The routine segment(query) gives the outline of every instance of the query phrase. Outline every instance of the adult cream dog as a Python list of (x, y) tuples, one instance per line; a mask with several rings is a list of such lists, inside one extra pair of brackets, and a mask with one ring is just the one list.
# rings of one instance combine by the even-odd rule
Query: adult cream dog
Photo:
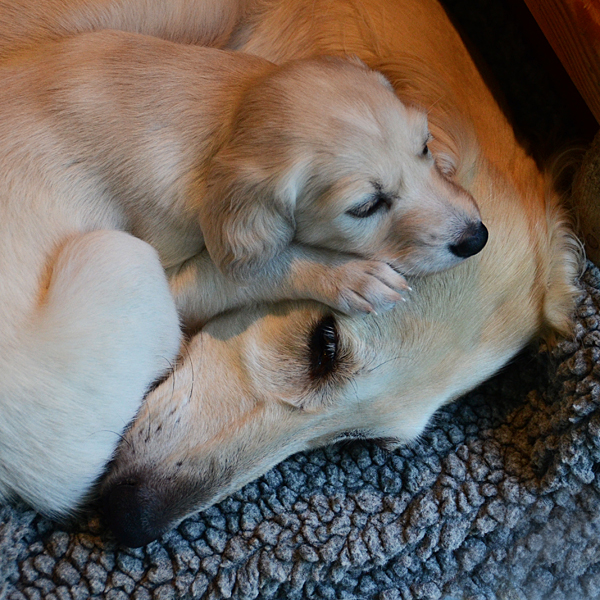
[[(18, 2), (0, 20), (5, 28), (6, 16), (14, 19), (8, 45), (24, 47), (12, 56), (30, 54), (42, 40), (102, 27), (129, 29), (137, 23), (137, 31), (187, 42), (210, 40), (278, 62), (321, 54), (356, 54), (369, 65), (385, 73), (402, 99), (426, 107), (435, 142), (430, 145), (443, 171), (475, 197), (492, 234), (484, 252), (452, 270), (412, 281), (411, 301), (386, 314), (356, 320), (342, 316), (318, 304), (304, 303), (246, 310), (214, 320), (195, 337), (184, 352), (185, 360), (166, 381), (151, 392), (125, 438), (102, 488), (109, 523), (121, 541), (134, 546), (146, 543), (192, 512), (213, 503), (294, 452), (350, 436), (386, 438), (391, 445), (407, 441), (422, 431), (433, 411), (491, 375), (535, 335), (543, 331), (567, 332), (578, 265), (577, 247), (549, 181), (517, 143), (513, 133), (442, 9), (434, 0), (343, 2), (268, 0), (255, 5), (215, 4), (222, 12), (207, 10), (215, 26), (211, 36), (200, 26), (197, 40), (190, 37), (189, 3), (129, 2), (89, 2), (45, 3), (29, 13)], [(95, 392), (95, 401), (80, 409), (81, 421), (93, 418), (94, 428), (119, 430), (114, 407), (123, 405), (123, 397)], [(114, 268), (125, 286), (136, 282), (119, 264), (119, 251), (98, 270), (113, 277)], [(76, 504), (95, 474), (89, 468), (87, 481), (82, 473), (78, 490), (64, 497), (63, 510)], [(60, 478), (69, 482), (68, 469), (56, 462), (56, 471), (41, 474), (38, 490)], [(164, 303), (166, 283), (156, 274), (146, 293)], [(151, 268), (139, 260), (139, 274), (158, 272), (158, 260)], [(172, 324), (166, 323), (151, 338), (166, 338)], [(97, 454), (98, 464), (107, 457), (113, 437)], [(158, 353), (170, 357), (176, 344), (172, 339)], [(132, 365), (116, 359), (116, 366), (125, 377)], [(109, 232), (125, 244), (135, 243), (122, 232)], [(83, 348), (95, 341), (73, 332)], [(41, 363), (27, 358), (24, 375)], [(70, 368), (76, 379), (77, 363), (59, 361)], [(118, 417), (134, 410), (134, 399)], [(106, 336), (115, 335), (113, 322), (109, 322)], [(22, 422), (36, 418), (30, 409)], [(45, 381), (46, 373), (28, 381)], [(74, 447), (88, 439), (72, 439)], [(77, 411), (74, 398), (70, 413)]]
[[(348, 313), (388, 310), (407, 287), (402, 272), (428, 273), (453, 266), (482, 249), (488, 236), (472, 196), (443, 176), (428, 149), (429, 133), (424, 112), (401, 103), (384, 77), (358, 61), (329, 58), (294, 61), (281, 67), (252, 55), (179, 44), (127, 31), (98, 31), (46, 42), (6, 57), (0, 67), (0, 230), (1, 287), (0, 400), (4, 420), (0, 429), (1, 496), (16, 493), (49, 514), (66, 512), (79, 502), (112, 453), (115, 436), (130, 419), (149, 385), (164, 373), (176, 357), (179, 342), (177, 318), (160, 265), (166, 269), (181, 319), (192, 327), (229, 308), (258, 300), (314, 298)], [(96, 412), (107, 406), (107, 394), (118, 402), (110, 426), (99, 427)]]

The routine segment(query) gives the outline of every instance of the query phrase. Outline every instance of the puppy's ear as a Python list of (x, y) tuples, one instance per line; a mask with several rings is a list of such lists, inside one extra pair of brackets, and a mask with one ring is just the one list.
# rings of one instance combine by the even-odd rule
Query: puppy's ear
[(379, 82), (391, 91), (395, 93), (395, 89), (389, 79), (381, 71), (372, 68), (366, 63), (357, 55), (348, 55), (342, 60), (346, 60), (356, 66), (362, 67), (366, 71), (371, 72), (377, 78)]
[(289, 186), (280, 185), (279, 178), (267, 173), (257, 165), (250, 166), (247, 162), (231, 161), (217, 157), (210, 168), (207, 181), (207, 195), (200, 208), (200, 220), (206, 247), (213, 261), (223, 273), (239, 281), (247, 280), (267, 269), (268, 264), (291, 242), (295, 232), (295, 195)]

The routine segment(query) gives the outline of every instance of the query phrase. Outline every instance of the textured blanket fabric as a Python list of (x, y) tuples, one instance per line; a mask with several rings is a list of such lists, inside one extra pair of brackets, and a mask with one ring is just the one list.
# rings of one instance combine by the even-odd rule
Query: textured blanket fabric
[(260, 479), (213, 508), (184, 522), (161, 540), (139, 550), (120, 549), (107, 539), (96, 516), (71, 534), (22, 507), (0, 509), (0, 596), (1, 600), (94, 598), (323, 599), (430, 599), (583, 600), (600, 598), (600, 373), (600, 270), (590, 264), (582, 281), (575, 338), (552, 349), (529, 349), (495, 378), (456, 403), (440, 411), (426, 433), (414, 444), (388, 455), (371, 442), (337, 446), (292, 457)]

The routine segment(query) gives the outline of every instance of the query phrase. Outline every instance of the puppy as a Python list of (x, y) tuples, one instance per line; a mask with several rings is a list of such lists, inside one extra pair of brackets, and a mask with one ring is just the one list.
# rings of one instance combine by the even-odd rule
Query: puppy
[[(165, 267), (180, 276), (174, 284), (175, 292), (196, 296), (196, 306), (183, 311), (184, 320), (204, 319), (249, 300), (310, 297), (348, 313), (390, 308), (407, 284), (394, 270), (419, 274), (447, 269), (483, 248), (487, 235), (472, 197), (442, 176), (428, 148), (429, 134), (424, 112), (402, 104), (382, 76), (360, 64), (336, 59), (315, 59), (278, 67), (253, 57), (207, 49), (183, 47), (128, 33), (100, 32), (51, 45), (28, 63), (9, 63), (5, 77), (21, 78), (27, 70), (31, 88), (22, 91), (26, 106), (28, 94), (35, 94), (53, 115), (46, 125), (61, 129), (65, 149), (83, 178), (96, 173), (109, 193), (94, 203), (121, 213), (119, 226), (155, 246)], [(197, 298), (198, 283), (207, 280), (205, 261), (190, 286), (190, 262), (205, 249), (220, 271), (241, 283), (258, 282), (237, 293), (226, 279), (224, 293), (212, 294), (217, 302)], [(51, 178), (69, 178), (73, 164), (52, 171)], [(105, 100), (99, 109), (92, 101), (100, 94)], [(8, 110), (4, 119), (17, 126)], [(132, 72), (145, 74), (133, 79)]]
[(250, 55), (182, 45), (133, 33), (103, 30), (40, 44), (6, 58), (0, 69), (0, 255), (2, 278), (0, 285), (0, 410), (0, 496), (19, 495), (47, 514), (63, 514), (79, 504), (108, 459), (120, 431), (132, 417), (149, 385), (172, 366), (180, 343), (178, 316), (191, 327), (230, 307), (260, 300), (314, 298), (347, 313), (378, 311), (393, 306), (407, 285), (399, 270), (419, 275), (449, 268), (482, 249), (488, 236), (472, 196), (444, 177), (430, 153), (427, 120), (422, 110), (400, 103), (386, 79), (357, 61), (312, 58), (280, 66)]

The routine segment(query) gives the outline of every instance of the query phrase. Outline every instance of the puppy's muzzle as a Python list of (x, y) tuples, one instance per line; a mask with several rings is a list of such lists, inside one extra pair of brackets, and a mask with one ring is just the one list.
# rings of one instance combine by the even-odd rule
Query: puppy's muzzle
[(460, 258), (467, 258), (480, 252), (484, 247), (488, 240), (488, 230), (482, 222), (470, 223), (463, 232), (458, 240), (449, 246), (450, 251), (456, 256)]

